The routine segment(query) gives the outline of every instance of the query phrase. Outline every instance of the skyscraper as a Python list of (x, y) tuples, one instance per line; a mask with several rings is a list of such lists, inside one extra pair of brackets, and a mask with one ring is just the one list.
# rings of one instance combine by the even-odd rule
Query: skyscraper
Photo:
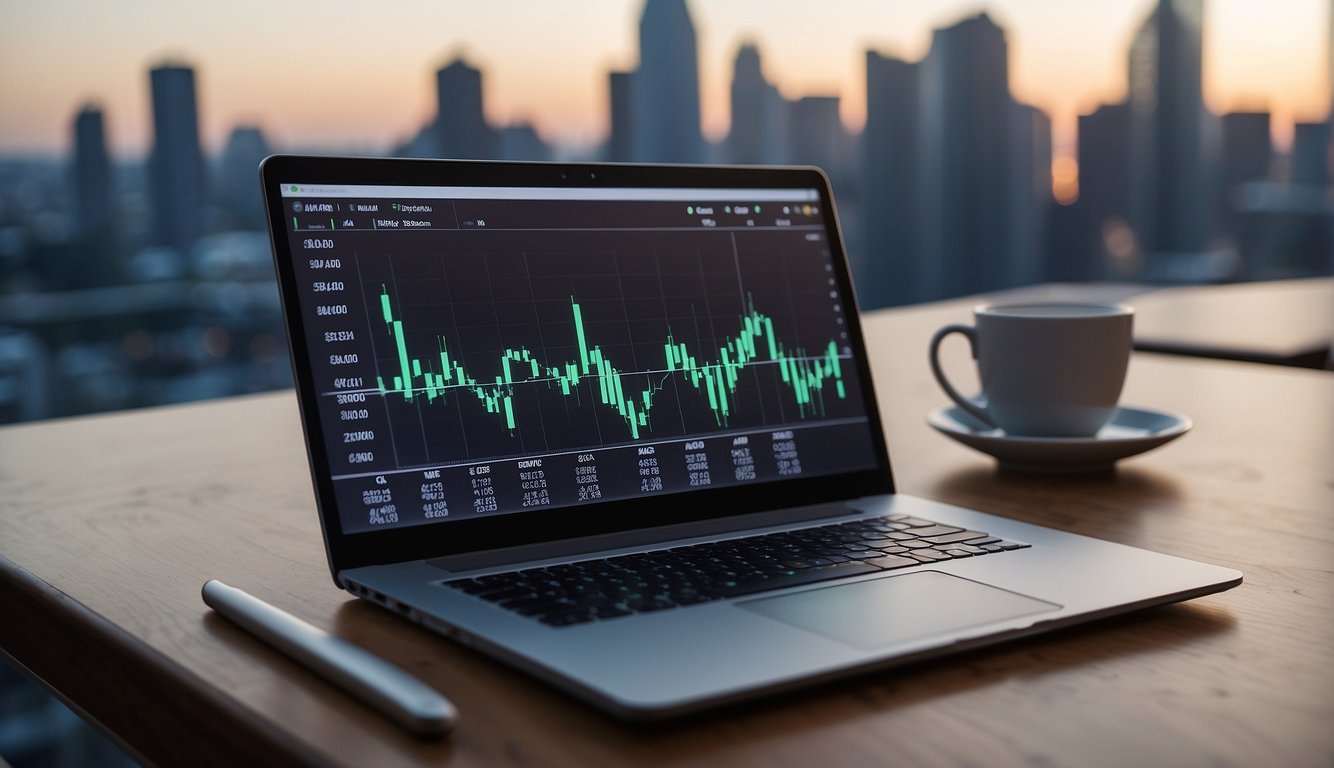
[(194, 69), (187, 66), (169, 63), (150, 70), (153, 116), (153, 144), (149, 162), (154, 228), (157, 244), (172, 247), (184, 256), (204, 230), (206, 197), (205, 171), (200, 144)]
[[(1130, 108), (1126, 102), (1100, 105), (1094, 112), (1078, 117), (1078, 143), (1079, 195), (1071, 224), (1075, 231), (1068, 252), (1053, 253), (1048, 265), (1048, 278), (1057, 281), (1077, 281), (1103, 279), (1109, 275), (1109, 254), (1103, 232), (1118, 231), (1124, 241), (1127, 232), (1131, 195), (1129, 138), (1130, 134)], [(1128, 256), (1123, 246), (1118, 259)]]
[(1267, 180), (1272, 153), (1270, 135), (1270, 114), (1266, 112), (1239, 112), (1227, 114), (1222, 117), (1222, 177), (1218, 205), (1223, 221), (1231, 228), (1236, 198), (1245, 183)]
[(232, 220), (232, 225), (239, 228), (263, 229), (265, 225), (262, 196), (255, 180), (259, 163), (272, 152), (260, 128), (256, 126), (243, 125), (233, 129), (222, 153), (218, 176), (222, 192), (221, 197)]
[(1013, 259), (1010, 224), (1012, 101), (1008, 87), (1007, 46), (1004, 31), (984, 13), (935, 31), (930, 51), (921, 66), (918, 222), (920, 226), (921, 298), (930, 299), (994, 290), (1009, 285)]
[(759, 49), (754, 43), (746, 43), (739, 47), (734, 63), (734, 70), (731, 88), (731, 128), (727, 141), (727, 155), (729, 162), (744, 164), (780, 163), (785, 160), (789, 125), (787, 104), (775, 86), (767, 81), (763, 74)]
[(1200, 252), (1206, 245), (1209, 199), (1204, 152), (1204, 109), (1201, 84), (1203, 0), (1160, 0), (1134, 37), (1129, 56), (1129, 100), (1131, 115), (1132, 228), (1147, 257), (1150, 272), (1170, 253)]
[(840, 100), (838, 96), (806, 96), (791, 102), (789, 106), (790, 140), (789, 156), (793, 162), (819, 166), (836, 181), (843, 176), (848, 166), (849, 137), (840, 119)]
[(866, 51), (867, 108), (866, 122), (862, 137), (862, 174), (864, 235), (863, 246), (853, 260), (859, 303), (866, 309), (909, 303), (919, 299), (921, 273), (918, 256), (918, 234), (915, 205), (918, 190), (919, 65)]
[(436, 130), (441, 157), (457, 159), (478, 159), (490, 157), (492, 153), (492, 132), (485, 119), (483, 107), (482, 73), (461, 58), (456, 59), (437, 71), (437, 107)]
[(606, 159), (613, 162), (628, 162), (633, 160), (633, 144), (634, 138), (632, 125), (634, 73), (628, 72), (611, 71), (608, 76), (610, 124), (610, 131), (607, 143)]
[(1292, 177), (1292, 184), (1320, 189), (1330, 184), (1329, 158), (1331, 147), (1331, 125), (1328, 121), (1317, 123), (1295, 123), (1291, 155)]
[(685, 0), (646, 0), (639, 27), (640, 61), (632, 89), (633, 156), (635, 160), (647, 162), (700, 162), (704, 160), (704, 145), (700, 125), (700, 107), (698, 61), (695, 32)]
[(103, 112), (96, 106), (88, 105), (79, 110), (73, 124), (74, 144), (72, 173), (75, 221), (80, 237), (87, 239), (103, 238), (110, 234), (114, 221), (112, 190), (112, 168), (106, 142)]
[(1010, 142), (1008, 178), (1008, 251), (1002, 285), (1023, 285), (1041, 282), (1045, 277), (1045, 243), (1047, 218), (1052, 201), (1052, 143), (1050, 118), (1036, 107), (1012, 102), (1010, 113)]

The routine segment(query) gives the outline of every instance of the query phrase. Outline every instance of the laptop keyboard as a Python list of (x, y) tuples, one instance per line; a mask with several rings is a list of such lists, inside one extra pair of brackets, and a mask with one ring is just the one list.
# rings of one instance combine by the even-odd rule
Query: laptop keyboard
[(900, 515), (701, 544), (448, 581), (443, 584), (552, 626), (569, 626), (842, 578), (1024, 548), (1030, 545), (920, 518)]

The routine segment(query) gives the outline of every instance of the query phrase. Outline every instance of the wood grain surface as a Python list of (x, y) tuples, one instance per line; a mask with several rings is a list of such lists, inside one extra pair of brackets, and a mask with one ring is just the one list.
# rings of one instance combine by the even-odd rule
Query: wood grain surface
[[(969, 301), (868, 315), (866, 326), (896, 480), (901, 491), (1238, 569), (1246, 582), (1233, 591), (906, 669), (873, 675), (654, 728), (624, 726), (540, 683), (333, 588), (324, 559), (294, 397), (290, 392), (0, 429), (0, 647), (147, 760), (163, 764), (320, 763), (347, 765), (683, 766), (996, 765), (1332, 765), (1334, 756), (1334, 373), (1137, 353), (1123, 397), (1127, 404), (1175, 409), (1193, 416), (1195, 429), (1179, 440), (1094, 477), (1036, 477), (999, 472), (991, 460), (928, 429), (923, 414), (946, 401), (929, 376), (925, 345), (936, 326), (969, 320)], [(452, 697), (464, 718), (452, 740), (416, 740), (205, 609), (198, 591), (208, 578), (220, 578), (400, 664)], [(970, 364), (961, 343), (947, 343), (947, 369), (967, 382)]]

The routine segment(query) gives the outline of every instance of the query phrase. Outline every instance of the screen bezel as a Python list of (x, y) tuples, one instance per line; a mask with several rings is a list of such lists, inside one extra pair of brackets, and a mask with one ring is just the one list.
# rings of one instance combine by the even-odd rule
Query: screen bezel
[[(260, 175), (308, 458), (329, 563), (336, 584), (340, 570), (362, 566), (407, 561), (726, 517), (895, 491), (840, 228), (827, 177), (816, 167), (722, 166), (680, 166), (617, 164), (522, 163), (482, 161), (421, 160), (275, 155), (261, 163)], [(561, 508), (559, 514), (518, 514), (346, 534), (338, 512), (300, 306), (280, 184), (289, 182), (308, 184), (358, 184), (442, 186), (708, 188), (808, 188), (818, 190), (839, 288), (851, 310), (847, 314), (848, 343), (854, 351), (877, 467), (852, 472), (695, 491), (677, 493)]]

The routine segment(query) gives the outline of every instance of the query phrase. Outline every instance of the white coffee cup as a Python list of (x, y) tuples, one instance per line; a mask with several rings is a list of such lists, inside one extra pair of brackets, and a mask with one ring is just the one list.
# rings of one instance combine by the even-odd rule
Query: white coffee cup
[[(946, 394), (963, 410), (985, 423), (1014, 436), (1085, 437), (1095, 435), (1115, 414), (1124, 382), (1132, 345), (1133, 308), (1120, 304), (1049, 303), (982, 304), (974, 309), (975, 326), (952, 324), (937, 330), (930, 344), (930, 360), (933, 373)], [(967, 336), (978, 368), (983, 393), (976, 399), (963, 397), (950, 383), (939, 365), (938, 354), (940, 343), (952, 332)]]

